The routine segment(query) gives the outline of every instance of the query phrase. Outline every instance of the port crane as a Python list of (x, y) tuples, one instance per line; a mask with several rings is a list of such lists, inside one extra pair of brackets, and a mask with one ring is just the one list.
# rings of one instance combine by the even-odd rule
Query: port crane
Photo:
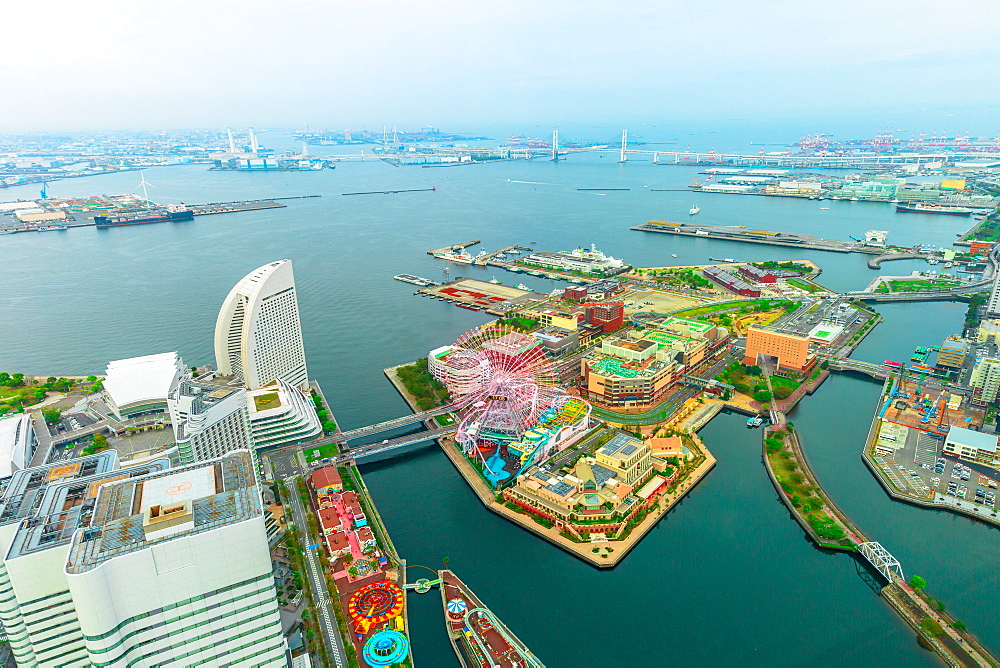
[(43, 199), (48, 199), (47, 190), (47, 182), (42, 182), (41, 185), (40, 198)]

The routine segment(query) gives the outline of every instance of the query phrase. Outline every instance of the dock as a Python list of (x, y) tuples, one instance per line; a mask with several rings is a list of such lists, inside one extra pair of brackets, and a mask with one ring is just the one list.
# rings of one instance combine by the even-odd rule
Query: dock
[(676, 222), (651, 222), (629, 228), (638, 231), (671, 234), (693, 237), (790, 247), (845, 253), (856, 252), (870, 254), (878, 254), (882, 251), (857, 242), (824, 239), (803, 233), (777, 232), (772, 231)]
[(484, 665), (499, 668), (544, 668), (544, 664), (527, 648), (493, 612), (489, 610), (464, 582), (449, 570), (442, 570), (437, 572), (441, 582), (441, 594), (448, 637), (462, 668), (479, 668)]
[(231, 202), (218, 203), (199, 205), (189, 205), (195, 216), (247, 211), (280, 208), (284, 208), (288, 205), (271, 200), (255, 200), (253, 201)]
[(448, 253), (463, 249), (481, 243), (481, 240), (473, 240), (468, 242), (447, 246), (427, 251), (427, 254), (435, 255), (436, 254)]
[[(493, 259), (498, 256), (510, 252), (532, 252), (532, 248), (516, 245), (510, 245), (498, 250), (476, 258), (473, 263), (477, 265), (489, 265)], [(502, 264), (496, 264), (496, 266), (505, 266)]]

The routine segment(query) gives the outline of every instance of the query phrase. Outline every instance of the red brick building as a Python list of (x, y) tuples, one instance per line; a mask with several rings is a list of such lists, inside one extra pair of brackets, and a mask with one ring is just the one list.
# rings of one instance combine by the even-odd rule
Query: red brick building
[(624, 304), (620, 302), (610, 302), (587, 306), (585, 318), (586, 323), (592, 325), (600, 326), (605, 333), (614, 331), (622, 327), (624, 323)]

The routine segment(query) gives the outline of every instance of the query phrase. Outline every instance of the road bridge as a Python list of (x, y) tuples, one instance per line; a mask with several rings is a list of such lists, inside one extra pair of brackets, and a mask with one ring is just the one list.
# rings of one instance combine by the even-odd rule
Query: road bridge
[(401, 449), (405, 447), (452, 434), (456, 431), (456, 425), (433, 429), (419, 432), (371, 444), (356, 447), (346, 451), (336, 458), (337, 462), (343, 462), (351, 460), (373, 459)]
[(344, 442), (361, 437), (374, 435), (383, 432), (402, 427), (422, 422), (428, 419), (449, 413), (461, 407), (454, 404), (429, 410), (344, 432), (309, 444), (311, 446), (335, 442)]
[(882, 546), (877, 542), (872, 541), (858, 544), (858, 551), (891, 583), (897, 579), (905, 581), (905, 577), (900, 562), (894, 557)]

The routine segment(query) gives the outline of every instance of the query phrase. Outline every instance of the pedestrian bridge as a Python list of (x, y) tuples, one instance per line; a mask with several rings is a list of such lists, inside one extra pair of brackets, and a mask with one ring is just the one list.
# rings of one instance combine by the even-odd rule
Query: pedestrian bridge
[(900, 562), (894, 557), (882, 546), (877, 542), (867, 542), (858, 544), (858, 551), (891, 583), (897, 579), (905, 581), (905, 577), (902, 570)]

